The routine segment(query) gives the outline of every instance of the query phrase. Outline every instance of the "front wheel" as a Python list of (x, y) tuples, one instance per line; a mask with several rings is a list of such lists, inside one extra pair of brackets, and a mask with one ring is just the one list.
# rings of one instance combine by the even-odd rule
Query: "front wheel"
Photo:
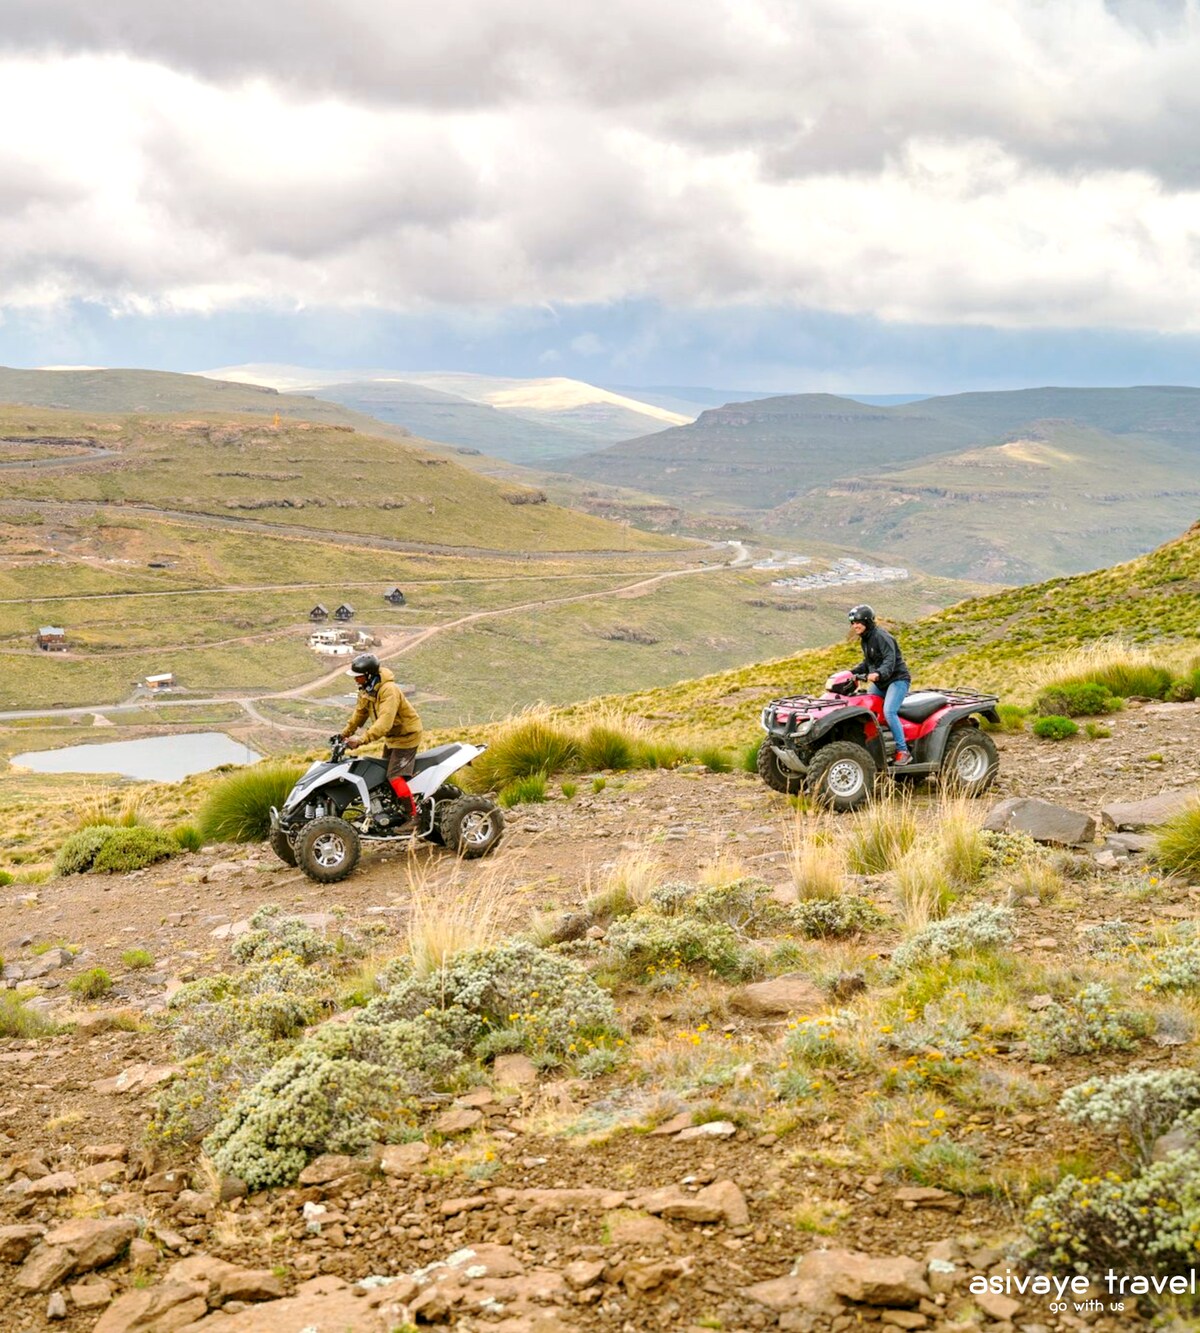
[(993, 782), (999, 767), (999, 757), (995, 745), (987, 734), (974, 727), (963, 727), (951, 734), (943, 756), (940, 772), (942, 784), (957, 794), (972, 797), (983, 793)]
[(358, 863), (361, 851), (361, 843), (358, 833), (352, 825), (337, 816), (326, 816), (311, 821), (302, 829), (296, 842), (295, 851), (297, 863), (308, 877), (320, 883), (332, 883), (342, 880), (350, 874)]
[(804, 780), (800, 775), (792, 773), (784, 769), (774, 751), (770, 738), (765, 738), (759, 748), (756, 759), (756, 768), (759, 776), (770, 789), (786, 794), (796, 794), (802, 789)]
[(862, 746), (851, 742), (840, 741), (829, 743), (818, 750), (808, 770), (808, 788), (815, 798), (839, 812), (851, 811), (868, 801), (872, 795), (877, 776), (877, 768), (869, 752)]
[(485, 856), (499, 841), (504, 831), (504, 821), (500, 810), (494, 801), (485, 796), (465, 796), (449, 806), (441, 827), (445, 845), (464, 859), (473, 859)]
[(295, 867), (297, 863), (296, 855), (286, 834), (281, 827), (276, 826), (271, 829), (269, 837), (269, 843), (276, 856), (287, 865)]

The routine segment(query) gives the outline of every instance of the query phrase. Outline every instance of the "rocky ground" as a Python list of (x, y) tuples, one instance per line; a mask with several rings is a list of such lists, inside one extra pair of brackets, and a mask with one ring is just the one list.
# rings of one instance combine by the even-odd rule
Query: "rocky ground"
[[(351, 879), (327, 889), (274, 862), (264, 847), (217, 847), (127, 876), (76, 876), (24, 891), (13, 885), (0, 913), (5, 982), (41, 992), (37, 1004), (75, 1025), (60, 1036), (0, 1042), (4, 1085), (0, 1143), (0, 1323), (5, 1329), (168, 1330), (392, 1333), (409, 1322), (512, 1333), (534, 1330), (854, 1329), (863, 1324), (995, 1333), (1125, 1325), (1139, 1317), (1135, 1308), (1050, 1311), (1048, 1296), (970, 1295), (970, 1277), (1008, 1269), (1003, 1247), (1016, 1219), (1002, 1189), (965, 1196), (869, 1172), (845, 1145), (839, 1118), (788, 1129), (694, 1116), (697, 1106), (660, 1103), (638, 1132), (612, 1132), (628, 1093), (619, 1073), (593, 1082), (542, 1075), (521, 1056), (501, 1057), (488, 1084), (431, 1108), (426, 1139), (359, 1159), (318, 1157), (295, 1187), (248, 1195), (214, 1176), (195, 1155), (172, 1155), (144, 1138), (154, 1086), (175, 1075), (170, 1037), (154, 1021), (179, 983), (230, 967), (229, 941), (259, 904), (274, 902), (383, 951), (399, 949), (414, 885), (451, 894), (465, 876), (503, 875), (520, 910), (577, 904), (624, 849), (651, 849), (668, 875), (693, 876), (704, 861), (733, 856), (767, 882), (784, 886), (792, 808), (748, 775), (682, 771), (612, 776), (603, 789), (516, 810), (498, 855), (466, 867), (428, 848), (409, 856), (370, 855)], [(1032, 796), (1099, 818), (1104, 806), (1193, 791), (1200, 782), (1200, 706), (1133, 704), (1109, 721), (1112, 738), (1053, 744), (1001, 735), (1002, 776), (992, 800)], [(1018, 949), (1066, 957), (1078, 928), (1119, 916), (1132, 923), (1195, 918), (1200, 891), (1182, 883), (1151, 884), (1138, 838), (1100, 834), (1086, 850), (1096, 870), (1085, 897), (1022, 905)], [(994, 1056), (1021, 1068), (1047, 1091), (1042, 1110), (977, 1112), (966, 1127), (998, 1180), (1080, 1136), (1054, 1118), (1055, 1093), (1093, 1072), (1130, 1068), (1130, 1059), (1032, 1065), (1018, 1048)], [(705, 993), (707, 1022), (738, 1038), (787, 1022), (787, 1005), (756, 1005), (717, 988)], [(98, 964), (113, 973), (115, 990), (89, 1007), (67, 997), (70, 978)], [(678, 1011), (659, 1001), (636, 1020), (669, 1029), (697, 1022), (696, 998)], [(799, 1227), (795, 1212), (807, 1200), (821, 1200), (836, 1220), (828, 1228)], [(1170, 1046), (1146, 1045), (1132, 1066), (1180, 1063)], [(853, 1073), (833, 1071), (847, 1099), (874, 1095)], [(132, 970), (120, 960), (134, 946), (153, 956), (153, 965)], [(936, 805), (916, 796), (924, 820), (936, 818)]]

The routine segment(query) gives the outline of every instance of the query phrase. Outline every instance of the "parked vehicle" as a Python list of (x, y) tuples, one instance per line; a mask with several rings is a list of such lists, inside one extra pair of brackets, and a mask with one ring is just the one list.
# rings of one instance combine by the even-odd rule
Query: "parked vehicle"
[(807, 791), (838, 811), (852, 810), (869, 799), (880, 776), (887, 771), (902, 779), (936, 777), (966, 795), (980, 794), (993, 782), (1000, 763), (995, 745), (978, 724), (981, 718), (998, 724), (997, 696), (966, 689), (924, 689), (908, 693), (899, 710), (911, 762), (898, 769), (893, 763), (896, 744), (883, 717), (883, 699), (877, 695), (857, 692), (859, 681), (850, 671), (831, 675), (821, 696), (801, 695), (773, 701), (763, 709), (761, 722), (766, 734), (757, 755), (757, 771), (769, 788), (788, 793)]
[(343, 879), (357, 866), (363, 842), (401, 844), (426, 842), (444, 846), (469, 860), (492, 851), (504, 832), (502, 812), (489, 796), (468, 795), (447, 780), (483, 752), (486, 747), (452, 742), (417, 755), (414, 775), (407, 780), (415, 803), (415, 819), (400, 804), (387, 780), (385, 760), (369, 756), (348, 759), (344, 738), (330, 737), (330, 759), (314, 763), (292, 788), (281, 810), (272, 808), (270, 842), (275, 853), (287, 864), (299, 866), (312, 880), (329, 884)]

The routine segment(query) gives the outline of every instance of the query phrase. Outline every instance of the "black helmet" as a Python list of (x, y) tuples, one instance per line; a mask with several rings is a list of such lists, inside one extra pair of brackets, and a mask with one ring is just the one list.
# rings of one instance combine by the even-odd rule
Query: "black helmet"
[(851, 608), (848, 614), (849, 623), (862, 623), (869, 629), (875, 624), (875, 614), (872, 607), (866, 604), (860, 604)]
[(380, 678), (380, 664), (378, 658), (373, 653), (364, 653), (355, 657), (350, 665), (349, 674), (356, 676), (363, 676), (367, 678), (368, 687), (372, 685)]

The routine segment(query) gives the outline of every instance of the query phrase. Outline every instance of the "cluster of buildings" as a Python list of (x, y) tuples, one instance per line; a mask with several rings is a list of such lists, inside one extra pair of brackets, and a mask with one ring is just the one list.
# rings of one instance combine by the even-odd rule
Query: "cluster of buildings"
[(906, 568), (869, 565), (851, 558), (838, 558), (826, 570), (816, 573), (773, 580), (771, 586), (795, 589), (805, 589), (840, 586), (854, 584), (902, 581), (909, 579), (909, 572)]

